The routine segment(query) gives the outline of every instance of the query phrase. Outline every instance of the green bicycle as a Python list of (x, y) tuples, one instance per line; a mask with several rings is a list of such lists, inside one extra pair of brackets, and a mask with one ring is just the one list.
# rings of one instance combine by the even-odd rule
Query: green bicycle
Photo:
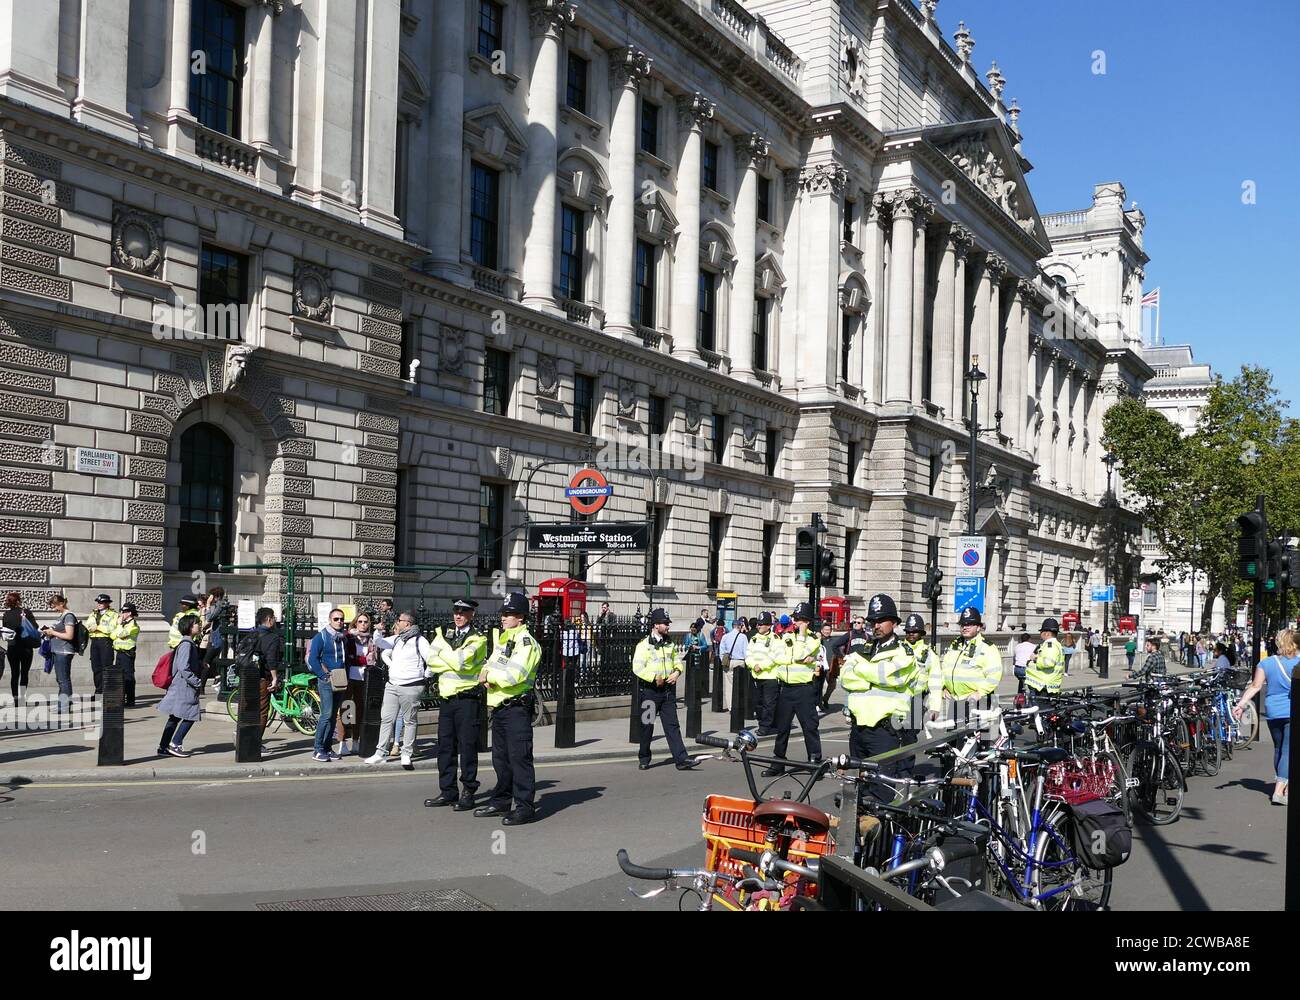
[[(318, 679), (308, 671), (291, 675), (286, 683), (282, 683), (280, 689), (271, 694), (268, 724), (286, 722), (299, 733), (305, 735), (314, 735), (320, 715), (320, 697), (315, 687)], [(239, 688), (236, 684), (225, 702), (231, 721), (238, 721), (239, 705)]]

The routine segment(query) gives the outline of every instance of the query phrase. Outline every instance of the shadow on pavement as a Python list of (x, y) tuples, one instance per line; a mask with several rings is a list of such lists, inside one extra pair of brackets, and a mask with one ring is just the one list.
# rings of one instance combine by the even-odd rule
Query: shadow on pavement
[(6, 804), (14, 800), (13, 796), (5, 793), (16, 791), (19, 788), (32, 783), (25, 779), (16, 779), (11, 781), (0, 783), (0, 804)]
[(71, 745), (49, 746), (31, 750), (0, 754), (0, 764), (17, 761), (50, 756), (86, 753), (94, 749), (96, 744), (91, 740), (80, 745)]
[(1266, 795), (1271, 797), (1274, 789), (1274, 783), (1255, 778), (1242, 778), (1215, 787), (1220, 790), (1236, 787), (1241, 787), (1250, 791)]
[[(606, 786), (590, 786), (579, 788), (567, 788), (561, 791), (547, 792), (539, 797), (537, 804), (537, 819), (544, 819), (552, 816), (567, 808), (600, 798), (606, 790)], [(554, 782), (538, 782), (536, 788), (540, 791), (555, 784)]]
[(1157, 826), (1143, 824), (1139, 828), (1142, 841), (1149, 849), (1157, 868), (1182, 910), (1210, 910), (1209, 903), (1194, 884), (1186, 869), (1174, 854), (1171, 844), (1164, 838)]
[(1227, 844), (1211, 844), (1195, 845), (1174, 843), (1170, 842), (1168, 846), (1172, 848), (1184, 849), (1204, 852), (1230, 858), (1269, 864), (1276, 864), (1266, 852), (1251, 850), (1242, 850)]

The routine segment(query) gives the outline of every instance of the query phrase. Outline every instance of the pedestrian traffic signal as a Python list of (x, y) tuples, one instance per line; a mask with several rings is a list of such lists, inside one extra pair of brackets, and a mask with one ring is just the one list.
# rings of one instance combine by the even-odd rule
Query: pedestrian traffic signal
[(1283, 562), (1283, 583), (1289, 590), (1300, 590), (1300, 551), (1288, 549), (1284, 555)]
[(1284, 553), (1284, 546), (1281, 538), (1274, 538), (1267, 541), (1267, 553), (1266, 568), (1267, 576), (1263, 583), (1266, 591), (1273, 592), (1279, 589), (1281, 585)]
[(799, 528), (796, 535), (796, 556), (795, 569), (800, 570), (813, 570), (814, 566), (815, 549), (817, 544), (817, 539), (815, 527), (809, 526)]
[(1238, 574), (1241, 579), (1264, 582), (1267, 578), (1268, 534), (1266, 517), (1263, 511), (1255, 510), (1239, 516), (1237, 520), (1240, 529)]
[(943, 578), (943, 572), (936, 566), (927, 567), (926, 579), (923, 584), (923, 599), (937, 600), (942, 591), (941, 582)]
[(836, 586), (837, 580), (837, 575), (834, 552), (824, 547), (819, 547), (820, 583), (824, 586)]

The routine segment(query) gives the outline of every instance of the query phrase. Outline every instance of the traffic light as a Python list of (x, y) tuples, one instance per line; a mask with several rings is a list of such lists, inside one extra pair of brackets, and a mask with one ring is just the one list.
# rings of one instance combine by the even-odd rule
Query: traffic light
[(1283, 577), (1285, 586), (1291, 590), (1300, 590), (1300, 551), (1288, 549), (1283, 558)]
[(1264, 511), (1256, 510), (1239, 516), (1237, 520), (1240, 529), (1238, 574), (1241, 579), (1263, 582), (1267, 580), (1268, 528)]
[(1266, 568), (1267, 576), (1264, 581), (1264, 589), (1268, 592), (1274, 592), (1280, 589), (1283, 569), (1284, 547), (1281, 538), (1274, 538), (1267, 541), (1267, 553)]
[(795, 566), (796, 570), (812, 570), (814, 565), (814, 554), (817, 541), (815, 527), (810, 526), (799, 528), (796, 535), (796, 559)]
[(820, 583), (824, 586), (836, 586), (837, 580), (837, 573), (835, 563), (835, 555), (833, 551), (824, 547), (820, 547), (819, 559), (820, 565)]
[(939, 538), (931, 537), (928, 541), (928, 547), (926, 573), (922, 588), (922, 597), (928, 600), (932, 599), (937, 600), (942, 590), (941, 584), (943, 574), (939, 567)]

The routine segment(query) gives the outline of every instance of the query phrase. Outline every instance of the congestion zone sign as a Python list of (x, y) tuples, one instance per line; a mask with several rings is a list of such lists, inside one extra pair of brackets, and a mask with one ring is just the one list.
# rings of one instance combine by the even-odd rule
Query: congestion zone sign
[(603, 473), (595, 469), (582, 469), (575, 474), (565, 492), (573, 509), (578, 513), (584, 515), (592, 515), (602, 509), (613, 490)]

